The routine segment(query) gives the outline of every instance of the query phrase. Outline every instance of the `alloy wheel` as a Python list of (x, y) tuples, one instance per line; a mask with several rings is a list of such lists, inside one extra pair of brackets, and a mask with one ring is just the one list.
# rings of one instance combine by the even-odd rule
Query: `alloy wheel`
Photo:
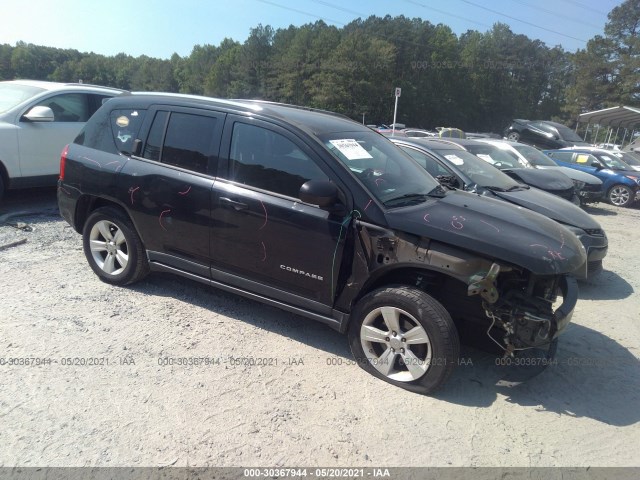
[(373, 310), (365, 317), (360, 330), (360, 339), (363, 350), (370, 364), (383, 375), (390, 379), (403, 382), (408, 382), (416, 380), (423, 376), (429, 369), (432, 357), (432, 350), (430, 338), (426, 331), (414, 317), (405, 311), (395, 307), (381, 307)]

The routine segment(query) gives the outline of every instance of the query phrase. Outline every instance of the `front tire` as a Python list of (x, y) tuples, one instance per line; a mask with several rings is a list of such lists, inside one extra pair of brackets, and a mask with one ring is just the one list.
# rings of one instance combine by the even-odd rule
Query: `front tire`
[(148, 274), (149, 267), (143, 245), (130, 220), (121, 210), (111, 207), (104, 207), (96, 210), (90, 215), (85, 224), (83, 231), (83, 246), (85, 255), (89, 264), (98, 277), (104, 282), (115, 285), (127, 285), (140, 280)]
[(426, 293), (413, 287), (401, 286), (391, 286), (371, 292), (359, 301), (354, 310), (349, 330), (349, 339), (351, 350), (359, 365), (365, 370), (378, 378), (405, 389), (422, 394), (430, 394), (443, 385), (449, 377), (458, 361), (459, 353), (459, 340), (456, 328), (449, 314), (442, 305)]
[(628, 207), (634, 200), (634, 194), (632, 190), (628, 187), (624, 185), (619, 184), (613, 186), (608, 193), (608, 199), (610, 203), (616, 206), (621, 207)]

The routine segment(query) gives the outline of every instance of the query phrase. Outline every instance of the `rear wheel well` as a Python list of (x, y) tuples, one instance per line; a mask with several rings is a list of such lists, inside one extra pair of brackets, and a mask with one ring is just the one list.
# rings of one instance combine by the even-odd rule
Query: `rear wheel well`
[(86, 221), (93, 211), (99, 208), (107, 206), (119, 209), (128, 217), (128, 214), (125, 209), (121, 207), (118, 203), (105, 199), (88, 195), (84, 195), (78, 199), (77, 206), (76, 205), (75, 223), (74, 227), (77, 232), (82, 233)]

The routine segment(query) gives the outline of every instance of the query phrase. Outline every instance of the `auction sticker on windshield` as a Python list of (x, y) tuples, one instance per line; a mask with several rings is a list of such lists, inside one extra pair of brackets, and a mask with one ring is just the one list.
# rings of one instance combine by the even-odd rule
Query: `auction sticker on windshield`
[(354, 139), (341, 139), (337, 140), (330, 140), (330, 143), (336, 147), (348, 160), (369, 159), (374, 158)]
[(464, 160), (456, 155), (454, 154), (448, 154), (450, 155), (445, 155), (446, 160), (447, 159), (452, 163), (459, 166), (464, 165)]

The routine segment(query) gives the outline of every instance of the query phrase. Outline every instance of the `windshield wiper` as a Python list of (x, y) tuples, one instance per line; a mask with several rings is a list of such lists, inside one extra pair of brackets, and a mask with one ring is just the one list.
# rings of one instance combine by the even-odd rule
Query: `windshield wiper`
[(492, 191), (504, 192), (506, 191), (504, 188), (495, 186), (484, 186), (484, 188), (485, 188)]
[(508, 192), (520, 190), (524, 189), (528, 189), (531, 187), (528, 185), (520, 184), (522, 185), (515, 185), (506, 190)]
[(393, 202), (402, 201), (410, 202), (413, 201), (423, 202), (431, 194), (427, 194), (409, 193), (411, 194), (406, 194), (396, 197), (390, 199), (384, 202), (385, 206)]

